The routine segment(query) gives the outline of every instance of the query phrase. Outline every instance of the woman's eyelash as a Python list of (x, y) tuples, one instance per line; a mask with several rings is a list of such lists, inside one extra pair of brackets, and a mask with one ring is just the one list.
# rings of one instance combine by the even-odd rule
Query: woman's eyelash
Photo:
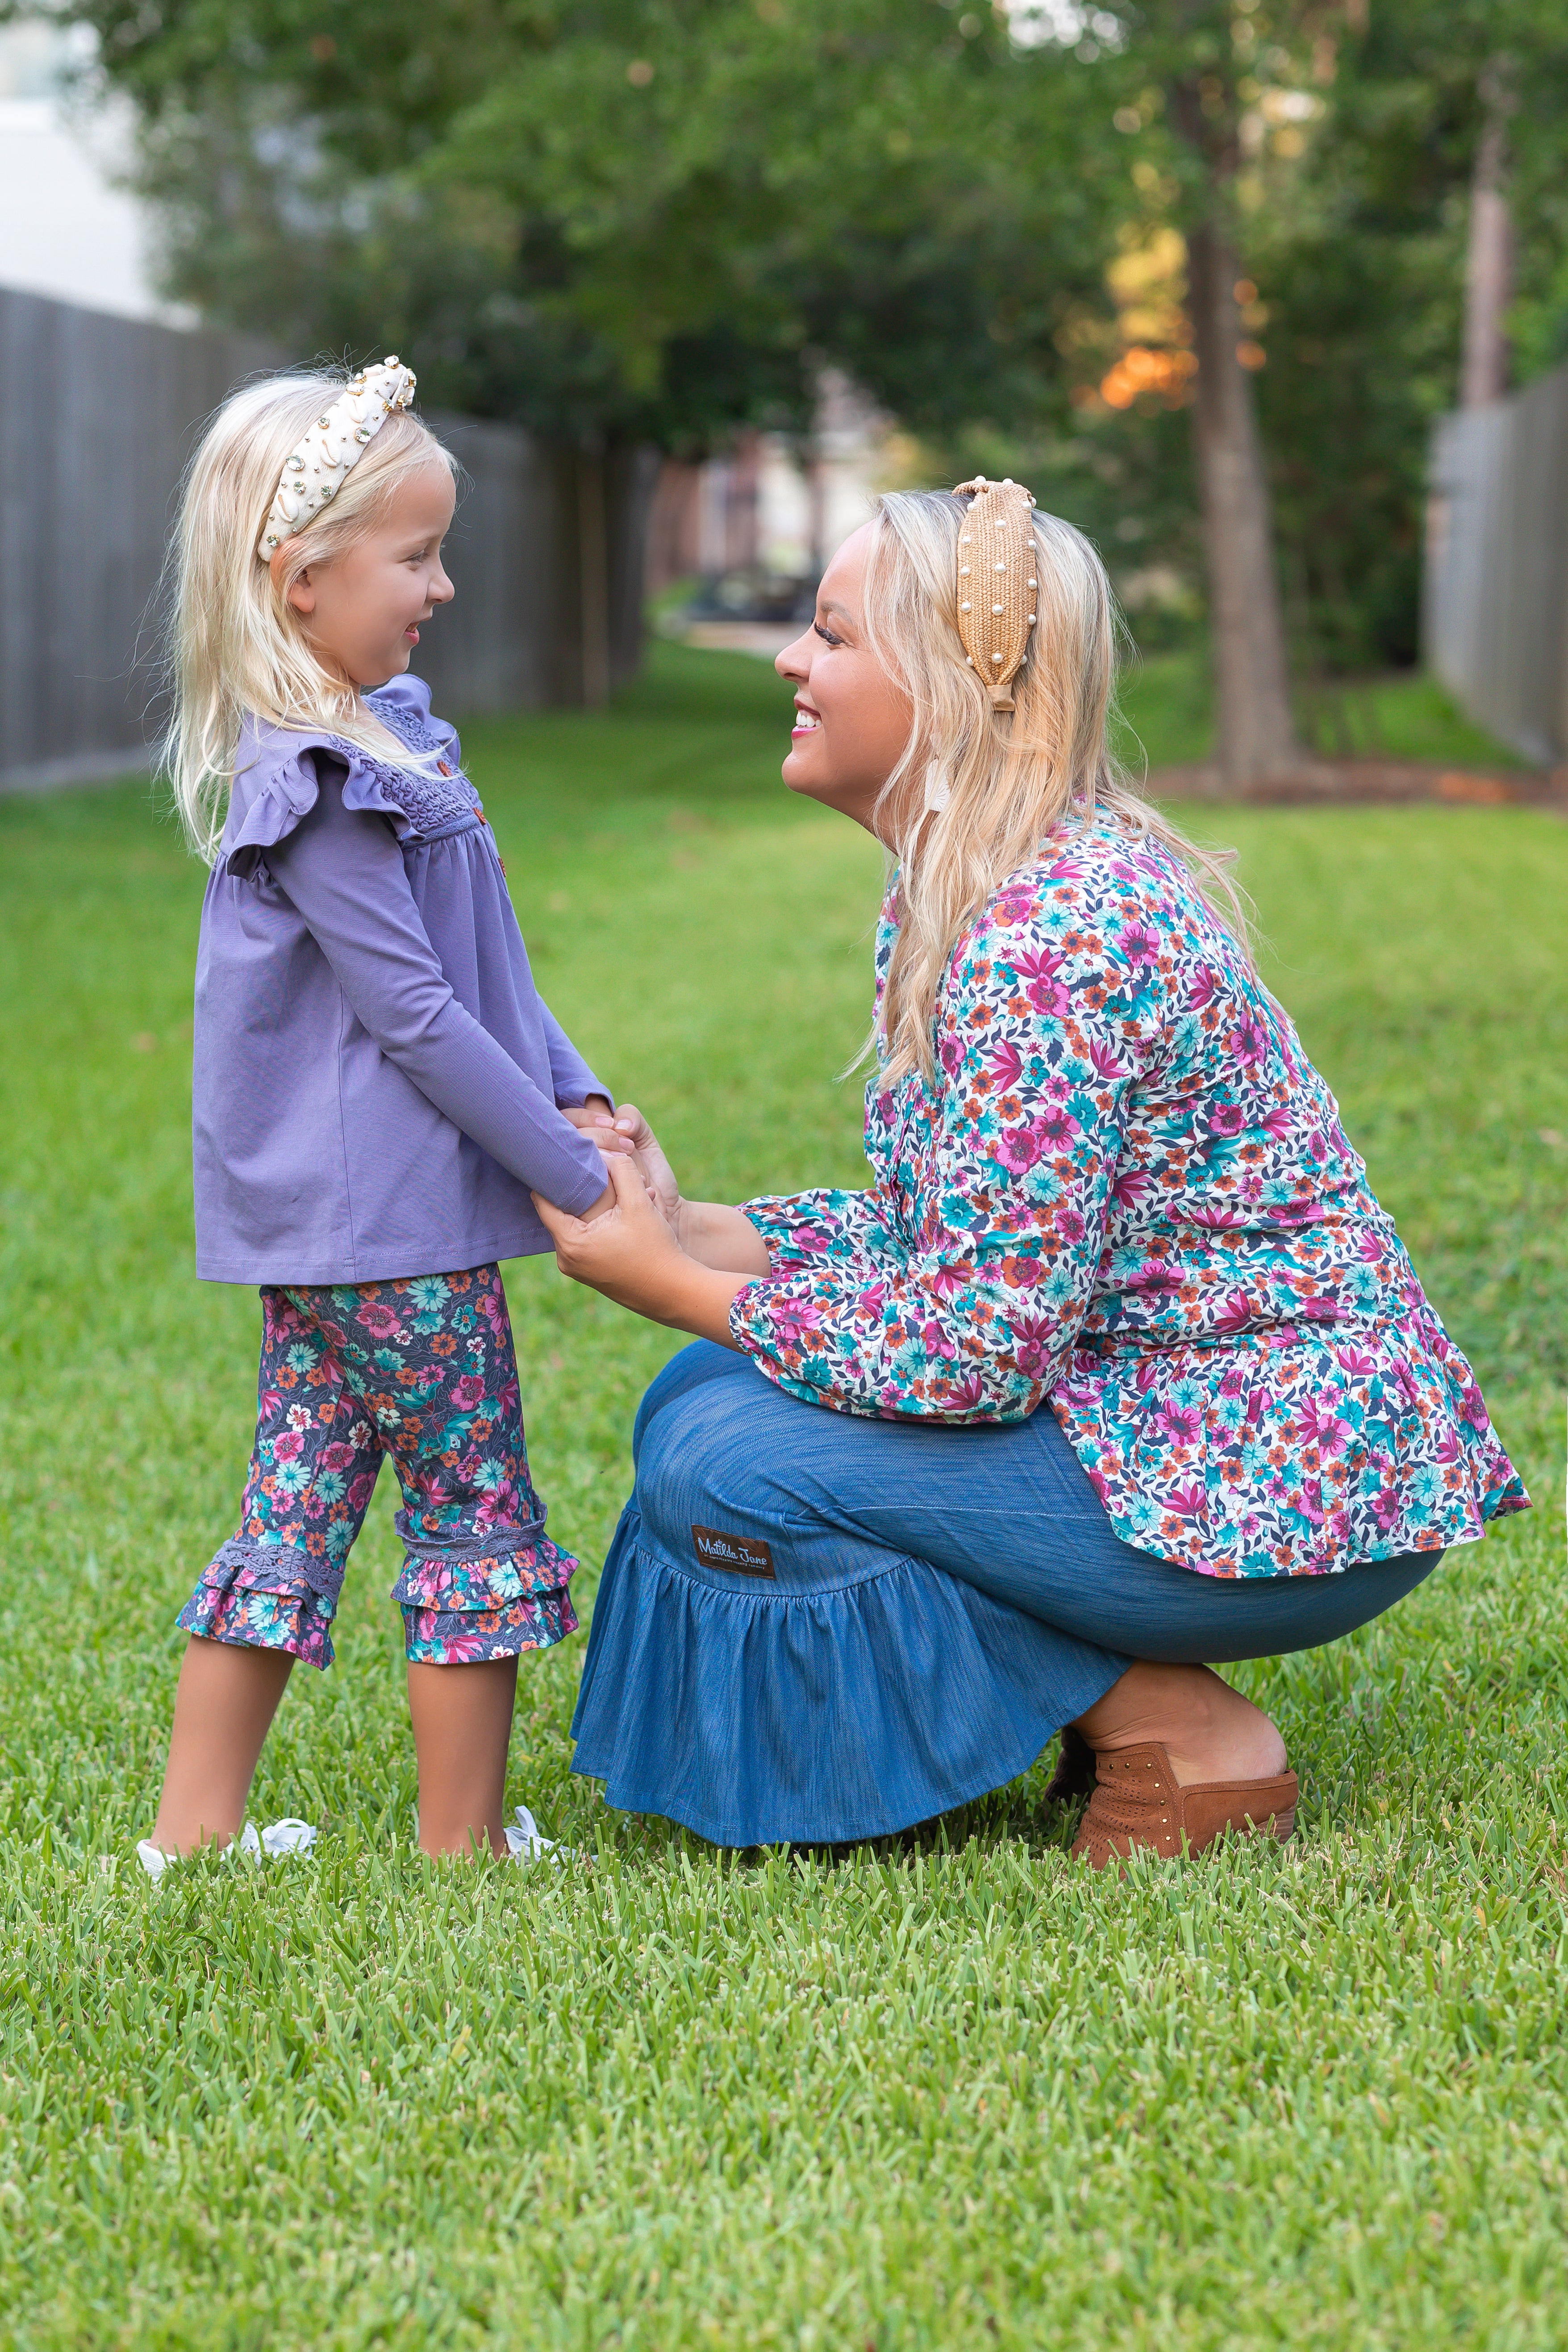
[(818, 622), (814, 622), (813, 625), (816, 634), (830, 646), (841, 643), (841, 639)]

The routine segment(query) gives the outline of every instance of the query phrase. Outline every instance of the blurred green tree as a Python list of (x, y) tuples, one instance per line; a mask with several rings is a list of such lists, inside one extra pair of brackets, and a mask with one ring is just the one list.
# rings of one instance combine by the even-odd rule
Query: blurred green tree
[(1056, 332), (1073, 304), (1094, 299), (1121, 164), (1079, 137), (1086, 69), (1069, 57), (1016, 57), (1004, 38), (976, 39), (942, 0), (843, 0), (830, 12), (763, 0), (387, 0), (371, 13), (337, 0), (69, 0), (57, 13), (93, 26), (102, 76), (138, 109), (140, 182), (165, 222), (164, 281), (213, 321), (265, 331), (292, 349), (405, 350), (431, 400), (526, 425), (599, 482), (585, 512), (615, 484), (614, 454), (642, 444), (695, 456), (742, 423), (807, 432), (821, 367), (839, 363), (907, 425), (948, 432), (973, 414), (1035, 413), (1063, 393)]
[(698, 449), (737, 421), (805, 422), (824, 358), (844, 364), (899, 417), (919, 428), (1039, 403), (1058, 363), (1053, 334), (1070, 303), (1093, 296), (1121, 169), (1080, 137), (1085, 70), (1069, 57), (1016, 57), (1003, 39), (967, 37), (942, 0), (840, 0), (831, 12), (766, 0), (385, 0), (372, 13), (329, 0), (89, 0), (56, 11), (95, 28), (103, 75), (137, 104), (142, 186), (163, 206), (167, 285), (215, 320), (271, 331), (299, 347), (418, 342), (433, 397), (557, 436), (607, 435)]
[[(1029, 450), (996, 433), (970, 436), (961, 454), (1042, 478), (1144, 578), (1206, 571), (1219, 693), (1221, 751), (1235, 772), (1251, 769), (1258, 752), (1235, 751), (1250, 698), (1226, 666), (1271, 684), (1273, 751), (1288, 759), (1277, 660), (1248, 656), (1260, 613), (1274, 635), (1258, 549), (1271, 524), (1299, 687), (1415, 657), (1425, 477), (1431, 421), (1459, 396), (1469, 236), (1489, 124), (1489, 88), (1506, 90), (1499, 183), (1511, 218), (1515, 294), (1503, 320), (1514, 383), (1563, 358), (1568, 341), (1568, 185), (1561, 168), (1568, 81), (1562, 0), (1348, 0), (1339, 5), (1264, 0), (1151, 0), (1115, 10), (1114, 56), (1104, 64), (1109, 136), (1121, 139), (1139, 201), (1129, 206), (1110, 278), (1116, 312), (1089, 310), (1077, 326), (1076, 429)], [(1191, 403), (1206, 548), (1194, 529), (1180, 408)], [(1240, 530), (1213, 490), (1239, 486), (1245, 509)], [(1229, 600), (1252, 604), (1252, 630), (1226, 620)], [(1061, 7), (1042, 7), (1039, 16), (1059, 29)]]
[(1565, 62), (1557, 0), (384, 0), (372, 12), (332, 0), (68, 0), (56, 13), (94, 26), (103, 76), (138, 108), (142, 184), (163, 208), (168, 286), (219, 322), (265, 330), (295, 349), (407, 350), (433, 400), (523, 424), (587, 469), (637, 444), (697, 455), (742, 423), (805, 433), (821, 366), (842, 365), (902, 425), (966, 467), (1019, 472), (1144, 571), (1206, 579), (1223, 764), (1238, 780), (1297, 761), (1282, 601), (1307, 674), (1408, 657), (1414, 649), (1423, 466), (1430, 416), (1452, 401), (1458, 373), (1470, 184), (1489, 121), (1514, 223), (1519, 289), (1508, 320), (1521, 364), (1542, 365), (1558, 351), (1568, 303), (1560, 171)]
[(1412, 661), (1416, 656), (1425, 475), (1431, 422), (1461, 397), (1468, 247), (1488, 126), (1488, 79), (1500, 64), (1517, 98), (1509, 113), (1504, 184), (1512, 222), (1517, 298), (1501, 321), (1512, 356), (1499, 349), (1490, 392), (1501, 392), (1563, 357), (1568, 323), (1568, 194), (1559, 159), (1568, 109), (1568, 49), (1557, 0), (1405, 0), (1379, 7), (1331, 60), (1332, 76), (1312, 89), (1324, 103), (1282, 202), (1261, 205), (1251, 216), (1244, 262), (1266, 309), (1268, 366), (1257, 378), (1262, 429), (1270, 455), (1286, 582), (1301, 668), (1319, 677)]

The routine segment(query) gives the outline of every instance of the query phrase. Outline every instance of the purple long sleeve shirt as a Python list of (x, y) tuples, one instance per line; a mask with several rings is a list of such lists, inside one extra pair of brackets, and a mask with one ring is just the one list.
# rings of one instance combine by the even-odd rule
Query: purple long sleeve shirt
[(203, 906), (195, 984), (194, 1122), (197, 1273), (209, 1280), (265, 1284), (361, 1283), (439, 1273), (552, 1247), (529, 1196), (531, 1188), (571, 1213), (584, 1213), (605, 1188), (600, 1153), (561, 1113), (607, 1091), (537, 995), (490, 829), (459, 765), (456, 734), (430, 714), (425, 682), (407, 675), (367, 698), (411, 751), (435, 755), (440, 772), (399, 770), (338, 739), (246, 724), (226, 825)]

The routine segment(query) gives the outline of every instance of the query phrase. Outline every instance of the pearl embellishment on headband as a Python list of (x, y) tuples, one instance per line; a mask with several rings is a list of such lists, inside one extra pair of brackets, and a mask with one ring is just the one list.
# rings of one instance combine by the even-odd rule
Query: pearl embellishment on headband
[(1035, 502), (1030, 491), (1008, 478), (998, 484), (980, 477), (957, 488), (953, 495), (971, 499), (960, 539), (960, 553), (973, 545), (975, 525), (991, 533), (994, 598), (976, 614), (973, 598), (964, 596), (961, 584), (971, 577), (972, 564), (960, 561), (957, 620), (968, 666), (986, 676), (993, 708), (1001, 713), (1015, 709), (1010, 684), (1025, 665), (1028, 634), (1038, 615), (1031, 607), (1038, 587), (1034, 572), (1036, 550), (1032, 520)]
[(303, 436), (299, 449), (287, 459), (255, 552), (259, 560), (268, 563), (278, 546), (304, 529), (333, 498), (372, 439), (394, 410), (405, 410), (412, 404), (417, 378), (391, 354), (383, 362), (362, 370)]

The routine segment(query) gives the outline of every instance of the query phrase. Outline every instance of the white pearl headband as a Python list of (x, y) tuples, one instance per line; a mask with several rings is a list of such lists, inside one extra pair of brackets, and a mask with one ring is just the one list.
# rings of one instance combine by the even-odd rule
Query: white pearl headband
[(308, 430), (285, 465), (256, 550), (258, 560), (268, 563), (283, 541), (300, 532), (331, 501), (391, 412), (410, 407), (417, 383), (414, 373), (392, 355), (361, 372)]

